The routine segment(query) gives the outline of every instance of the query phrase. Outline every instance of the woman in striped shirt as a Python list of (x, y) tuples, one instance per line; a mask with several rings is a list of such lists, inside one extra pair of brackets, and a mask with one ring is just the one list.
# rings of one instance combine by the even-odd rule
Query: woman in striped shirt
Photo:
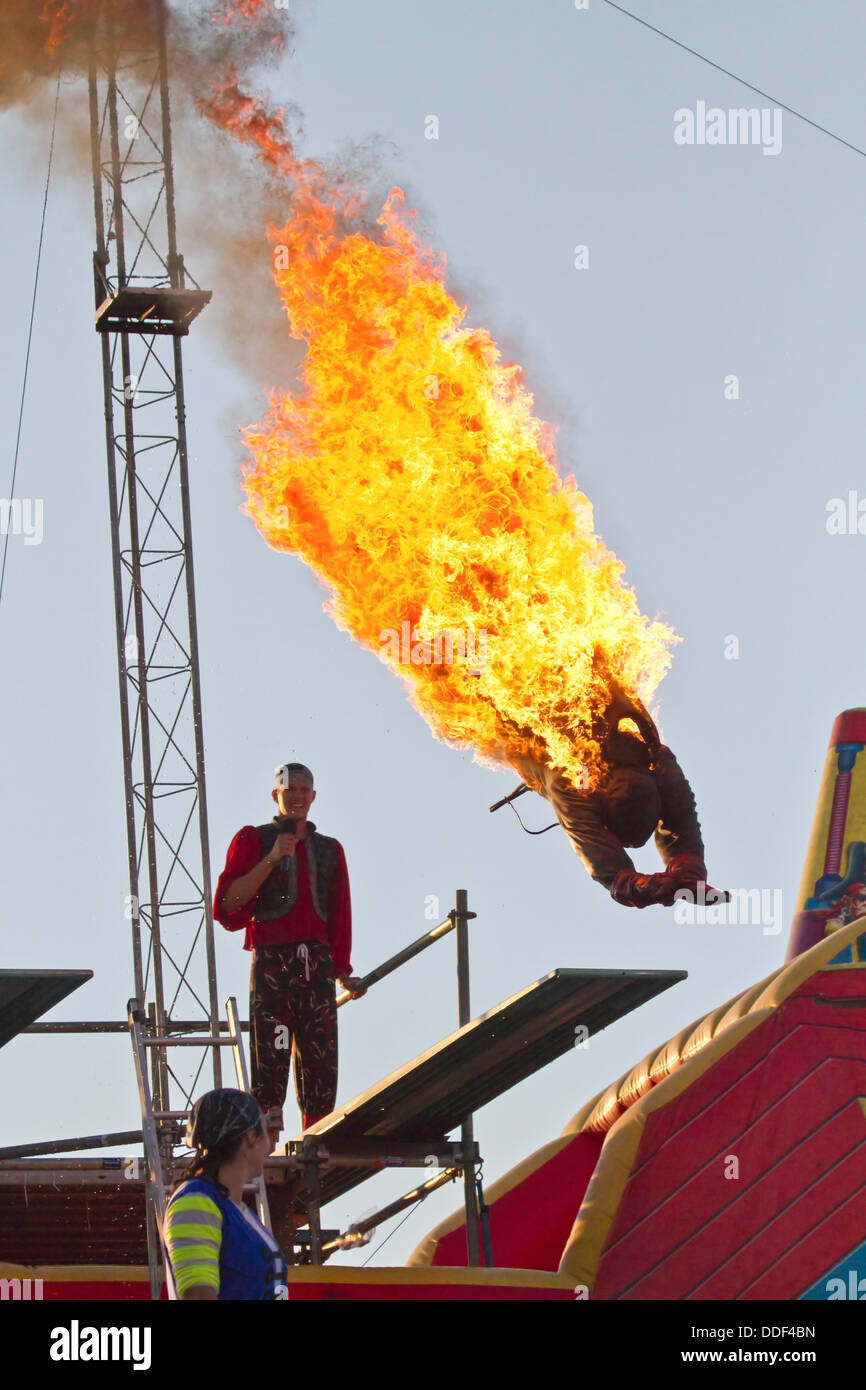
[(173, 1190), (166, 1211), (164, 1234), (169, 1272), (178, 1300), (270, 1300), (287, 1299), (286, 1262), (274, 1238), (241, 1199), (245, 1183), (260, 1176), (272, 1143), (259, 1103), (248, 1093), (227, 1088), (206, 1093), (195, 1103), (187, 1125), (186, 1142), (197, 1153)]

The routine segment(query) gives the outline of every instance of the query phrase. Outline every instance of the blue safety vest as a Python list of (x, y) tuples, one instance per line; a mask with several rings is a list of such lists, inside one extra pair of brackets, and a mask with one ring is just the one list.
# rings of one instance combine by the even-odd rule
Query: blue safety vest
[[(215, 1202), (223, 1219), (219, 1259), (219, 1300), (284, 1300), (288, 1298), (287, 1277), (287, 1264), (275, 1240), (248, 1208), (244, 1213), (207, 1178), (197, 1177), (180, 1185), (172, 1195), (167, 1208), (167, 1216), (173, 1199), (201, 1192)], [(166, 1262), (170, 1269), (167, 1249)]]

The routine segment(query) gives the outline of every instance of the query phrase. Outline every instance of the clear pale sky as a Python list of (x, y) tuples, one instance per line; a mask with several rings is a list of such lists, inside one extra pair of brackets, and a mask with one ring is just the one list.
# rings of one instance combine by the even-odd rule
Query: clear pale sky
[[(752, 145), (676, 145), (675, 110), (773, 105), (597, 0), (579, 12), (570, 0), (441, 0), (434, 6), (325, 0), (299, 7), (297, 49), (267, 84), (305, 113), (302, 153), (320, 156), (377, 132), (387, 176), (422, 203), (454, 293), (525, 369), (541, 415), (558, 425), (560, 472), (575, 474), (646, 615), (661, 615), (684, 638), (657, 696), (662, 731), (694, 786), (714, 884), (781, 891), (784, 914), (775, 936), (758, 925), (677, 926), (670, 910), (618, 908), (586, 875), (561, 830), (530, 839), (509, 811), (486, 812), (516, 782), (435, 741), (394, 677), (323, 614), (324, 592), (299, 560), (270, 551), (241, 512), (239, 426), (258, 420), (263, 396), (224, 354), (204, 312), (184, 349), (213, 876), (239, 826), (268, 819), (273, 767), (297, 755), (317, 773), (316, 824), (344, 843), (353, 887), (355, 971), (365, 972), (424, 930), (428, 894), (447, 911), (459, 886), (470, 894), (473, 1011), (487, 1010), (555, 967), (687, 969), (689, 979), (477, 1113), (475, 1126), (490, 1181), (557, 1134), (584, 1102), (672, 1034), (781, 964), (832, 721), (839, 710), (866, 703), (860, 620), (866, 536), (828, 534), (827, 503), (854, 491), (864, 499), (864, 158), (785, 112), (778, 155)], [(6, 967), (90, 967), (95, 978), (52, 1016), (123, 1018), (133, 979), (124, 901), (128, 894), (99, 353), (92, 323), (90, 194), (58, 176), (51, 188), (16, 495), (44, 499), (44, 540), (36, 547), (12, 536), (1, 614), (2, 922)], [(866, 11), (852, 0), (797, 5), (776, 0), (633, 0), (634, 12), (864, 149)], [(19, 1039), (0, 1051), (0, 1145), (138, 1126), (139, 1113), (128, 1039)], [(449, 938), (341, 1012), (341, 1103), (427, 1048), (457, 1025), (454, 942)], [(21, 112), (2, 115), (2, 428), (7, 443), (0, 495), (8, 496), (48, 140)], [(401, 1264), (433, 1224), (462, 1204), (458, 1187), (430, 1197), (375, 1254), (391, 1223), (349, 1263)], [(408, 1172), (383, 1174), (325, 1211), (326, 1224), (343, 1226), (413, 1185)], [(249, 960), (238, 937), (216, 928), (220, 995), (238, 994), (245, 1014)], [(547, 803), (527, 796), (518, 805), (533, 829), (552, 820)], [(658, 866), (652, 845), (634, 854), (642, 870)], [(589, 246), (589, 269), (574, 268), (575, 245)], [(427, 115), (439, 116), (439, 140), (424, 138)], [(724, 398), (728, 375), (739, 378), (739, 400)], [(85, 100), (82, 89), (64, 88), (62, 103)], [(196, 246), (181, 246), (195, 272)]]

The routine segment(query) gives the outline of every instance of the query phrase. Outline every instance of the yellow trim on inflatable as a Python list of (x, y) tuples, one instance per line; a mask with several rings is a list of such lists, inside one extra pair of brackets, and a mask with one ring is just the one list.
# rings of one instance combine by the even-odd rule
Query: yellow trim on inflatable
[[(832, 744), (827, 750), (809, 842), (798, 892), (795, 911), (800, 912), (814, 891), (815, 884), (823, 873), (839, 756)], [(866, 755), (859, 753), (853, 767), (841, 854), (840, 873), (844, 873), (847, 864), (848, 846), (853, 841), (866, 841)]]
[(0, 1263), (0, 1278), (41, 1279), (44, 1283), (53, 1282), (149, 1282), (149, 1272), (147, 1266), (87, 1266), (81, 1265), (59, 1266), (40, 1266), (34, 1267)]
[(444, 1285), (541, 1288), (574, 1290), (574, 1282), (567, 1274), (521, 1269), (470, 1269), (459, 1267), (409, 1268), (405, 1267), (381, 1268), (318, 1267), (300, 1266), (289, 1269), (289, 1283), (332, 1284), (413, 1285), (417, 1286)]
[[(587, 1102), (565, 1126), (562, 1135), (587, 1132), (606, 1133), (634, 1101), (647, 1092), (645, 1082), (647, 1077), (653, 1087), (681, 1065), (684, 1060), (704, 1047), (718, 1029), (719, 1023), (737, 1004), (743, 996), (739, 993), (708, 1015), (701, 1015), (667, 1041), (653, 1049), (644, 1060), (628, 1070), (616, 1081)], [(763, 988), (766, 979), (755, 988)]]
[[(567, 1275), (542, 1271), (518, 1269), (497, 1269), (435, 1268), (409, 1269), (402, 1267), (365, 1269), (329, 1266), (315, 1267), (289, 1267), (288, 1276), (289, 1284), (424, 1285), (447, 1285), (538, 1288), (574, 1290), (574, 1281)], [(0, 1263), (0, 1279), (42, 1279), (43, 1283), (104, 1282), (148, 1282), (149, 1275), (147, 1267), (115, 1266), (60, 1266), (32, 1267)]]
[[(826, 852), (833, 793), (835, 784), (838, 755), (831, 744), (826, 751), (817, 800), (795, 906), (795, 912), (803, 910), (804, 904), (813, 892), (815, 883), (822, 873)], [(865, 761), (859, 756), (855, 764), (855, 772), (860, 770), (859, 765)], [(852, 795), (849, 801), (849, 810), (854, 799)]]
[(651, 1069), (651, 1076), (654, 1086), (662, 1080), (679, 1064), (688, 1041), (699, 1027), (701, 1019), (696, 1019), (682, 1029), (658, 1050)]

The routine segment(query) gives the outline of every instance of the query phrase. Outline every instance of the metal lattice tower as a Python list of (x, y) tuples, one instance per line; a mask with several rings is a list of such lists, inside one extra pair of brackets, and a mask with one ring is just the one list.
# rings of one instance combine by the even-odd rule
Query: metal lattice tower
[[(177, 249), (163, 0), (142, 0), (136, 7), (135, 39), (116, 31), (112, 5), (104, 5), (92, 33), (89, 86), (96, 245), (94, 260), (97, 329), (101, 337), (125, 795), (135, 1001), (151, 1038), (176, 1034), (178, 1020), (194, 1020), (209, 1033), (219, 1032), (189, 496), (181, 340), (210, 295), (191, 282)], [(162, 1152), (169, 1163), (182, 1115), (201, 1091), (221, 1084), (219, 1048), (183, 1048), (171, 1055), (159, 1046), (150, 1050), (153, 1098)]]

